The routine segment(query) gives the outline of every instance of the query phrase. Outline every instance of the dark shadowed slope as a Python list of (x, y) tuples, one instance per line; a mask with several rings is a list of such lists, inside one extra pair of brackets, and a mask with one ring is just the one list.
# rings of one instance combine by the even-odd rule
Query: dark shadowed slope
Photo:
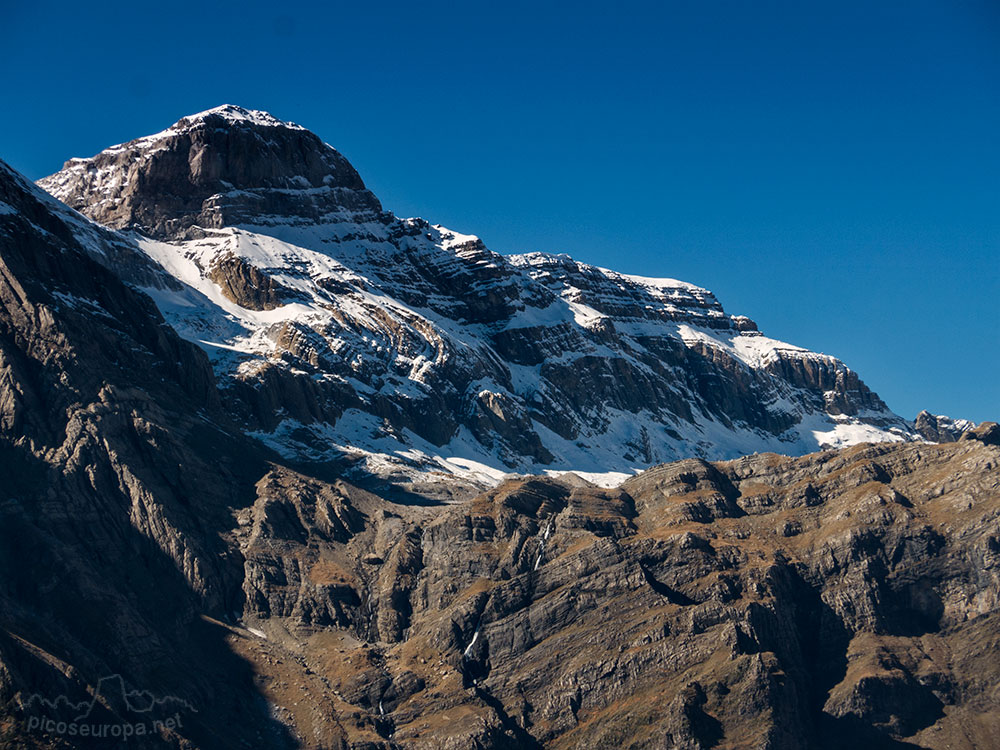
[[(241, 609), (242, 560), (220, 536), (233, 526), (232, 510), (253, 501), (253, 484), (266, 468), (258, 449), (226, 428), (207, 358), (168, 327), (149, 298), (131, 289), (89, 256), (96, 251), (115, 252), (98, 234), (74, 225), (74, 218), (53, 209), (45, 196), (0, 163), (0, 604), (0, 694), (7, 717), (66, 716), (29, 696), (55, 701), (60, 695), (74, 703), (90, 699), (87, 687), (121, 674), (126, 688), (185, 701), (183, 735), (206, 747), (239, 747), (265, 737), (275, 748), (286, 744), (287, 730), (273, 721), (253, 685), (251, 670), (224, 645), (222, 628), (209, 624), (201, 615), (225, 618)], [(110, 699), (92, 711), (103, 722), (136, 721), (136, 717)], [(4, 746), (19, 737), (30, 745), (39, 734), (22, 735), (20, 723), (4, 723)]]

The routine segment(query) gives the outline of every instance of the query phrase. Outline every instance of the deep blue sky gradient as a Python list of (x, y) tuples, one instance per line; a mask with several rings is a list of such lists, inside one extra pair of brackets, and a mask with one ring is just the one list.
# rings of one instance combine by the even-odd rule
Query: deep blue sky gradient
[(632, 273), (680, 278), (713, 289), (729, 312), (750, 315), (768, 335), (844, 358), (898, 412), (911, 419), (920, 408), (977, 420), (1000, 418), (1000, 6), (995, 0), (781, 2), (537, 3), (514, 2), (147, 3), (0, 2), (5, 29), (0, 50), (0, 157), (33, 179), (57, 170), (65, 159), (163, 129), (184, 115), (228, 102), (265, 110), (311, 128), (347, 155), (388, 209), (479, 235), (497, 252), (547, 250)]

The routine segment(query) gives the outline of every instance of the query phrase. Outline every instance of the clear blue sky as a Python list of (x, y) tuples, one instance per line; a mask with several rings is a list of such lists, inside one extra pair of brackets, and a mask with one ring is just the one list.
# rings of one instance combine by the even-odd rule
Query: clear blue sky
[(627, 272), (681, 278), (713, 289), (729, 312), (753, 316), (768, 335), (842, 357), (898, 412), (911, 419), (920, 408), (976, 420), (1000, 419), (1000, 6), (995, 0), (783, 2), (476, 2), (184, 3), (0, 2), (5, 29), (0, 54), (0, 156), (33, 179), (54, 171), (70, 156), (88, 156), (109, 145), (162, 129), (182, 116), (226, 102), (261, 109), (309, 127), (346, 154), (388, 208), (479, 235), (496, 251), (556, 250)]

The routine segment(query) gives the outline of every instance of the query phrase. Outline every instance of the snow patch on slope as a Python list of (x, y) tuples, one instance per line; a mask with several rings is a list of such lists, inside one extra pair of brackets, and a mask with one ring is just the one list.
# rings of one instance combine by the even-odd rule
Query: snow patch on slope
[[(343, 362), (350, 372), (317, 374), (349, 384), (365, 403), (383, 394), (397, 400), (430, 398), (427, 381), (444, 352), (488, 352), (489, 326), (462, 323), (430, 308), (406, 305), (384, 291), (379, 258), (396, 248), (375, 234), (385, 226), (343, 222), (321, 227), (287, 226), (231, 228), (210, 231), (201, 239), (171, 243), (135, 238), (141, 248), (183, 284), (180, 290), (148, 288), (161, 310), (183, 336), (204, 346), (220, 375), (234, 374), (254, 361), (274, 360), (276, 332), (289, 323), (328, 335), (340, 325), (332, 346), (352, 355)], [(498, 447), (483, 446), (464, 426), (446, 445), (435, 445), (408, 430), (398, 430), (367, 412), (351, 408), (334, 424), (302, 424), (286, 418), (272, 433), (253, 433), (284, 455), (301, 460), (348, 460), (374, 474), (404, 477), (459, 476), (486, 487), (511, 472), (558, 474), (571, 471), (599, 484), (613, 484), (651, 465), (693, 455), (723, 459), (753, 452), (799, 453), (861, 441), (904, 439), (901, 434), (825, 414), (810, 414), (788, 396), (777, 396), (767, 408), (795, 415), (800, 423), (786, 434), (776, 436), (741, 424), (722, 424), (695, 405), (692, 422), (646, 411), (636, 413), (605, 407), (597, 427), (580, 422), (578, 435), (569, 441), (534, 419), (532, 427), (553, 461), (542, 465)], [(717, 348), (752, 370), (763, 368), (782, 351), (804, 356), (824, 357), (795, 346), (757, 334), (647, 318), (611, 318), (618, 335), (636, 351), (643, 350), (640, 339), (663, 337)], [(229, 255), (243, 258), (297, 297), (272, 310), (250, 311), (227, 299), (206, 274), (217, 258)], [(610, 317), (577, 297), (578, 288), (568, 287), (541, 307), (521, 305), (503, 325), (503, 330), (550, 328), (562, 325), (592, 328)], [(670, 310), (678, 296), (695, 295), (711, 307), (714, 297), (699, 287), (670, 279), (649, 279), (590, 268), (624, 290), (640, 286)], [(438, 252), (434, 262), (447, 264), (449, 254), (475, 247), (479, 240), (435, 225), (423, 236), (407, 239), (413, 252)], [(512, 394), (529, 400), (543, 398), (547, 387), (539, 366), (502, 363)], [(649, 369), (636, 355), (585, 339), (580, 347), (548, 361), (569, 363), (580, 357), (626, 358), (635, 369)], [(536, 271), (532, 258), (548, 264), (552, 257), (534, 253), (515, 260), (526, 287)], [(483, 398), (508, 392), (505, 385), (485, 376), (469, 386)], [(371, 362), (382, 361), (389, 371), (371, 383)], [(410, 335), (418, 344), (405, 344)]]

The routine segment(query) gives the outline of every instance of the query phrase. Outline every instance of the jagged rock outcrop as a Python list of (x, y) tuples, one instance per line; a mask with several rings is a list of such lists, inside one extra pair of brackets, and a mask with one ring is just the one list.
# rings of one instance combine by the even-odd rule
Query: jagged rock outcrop
[(914, 423), (914, 428), (922, 437), (933, 442), (954, 442), (960, 439), (964, 433), (975, 428), (975, 423), (962, 419), (953, 419), (949, 417), (940, 415), (934, 415), (923, 409), (917, 416)]
[(40, 184), (63, 201), (109, 227), (132, 230), (135, 247), (164, 268), (172, 283), (143, 284), (181, 335), (203, 346), (212, 358), (229, 412), (285, 456), (298, 460), (355, 462), (358, 475), (379, 474), (407, 487), (446, 471), (483, 488), (508, 472), (566, 471), (630, 473), (658, 462), (691, 456), (722, 458), (765, 449), (794, 454), (866, 440), (919, 439), (909, 423), (897, 416), (843, 362), (765, 337), (750, 318), (728, 315), (710, 291), (680, 281), (637, 277), (579, 263), (568, 256), (533, 253), (503, 258), (476, 239), (418, 219), (399, 219), (383, 209), (343, 156), (304, 129), (262, 113), (227, 106), (182, 119), (166, 131), (111, 148), (90, 159), (76, 159)]
[(975, 440), (988, 445), (996, 446), (1000, 445), (1000, 425), (995, 422), (984, 422), (974, 428), (966, 431), (962, 433), (961, 441)]
[(264, 311), (276, 309), (293, 297), (284, 288), (270, 277), (242, 258), (231, 256), (224, 256), (215, 259), (206, 276), (216, 284), (227, 299), (243, 308), (254, 311)]

